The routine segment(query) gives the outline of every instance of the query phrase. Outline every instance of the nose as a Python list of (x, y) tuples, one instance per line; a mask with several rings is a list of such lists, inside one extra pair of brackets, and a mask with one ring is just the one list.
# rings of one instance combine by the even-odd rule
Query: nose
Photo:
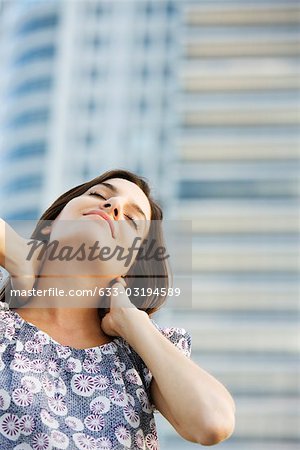
[(105, 204), (104, 202), (103, 206), (110, 214), (112, 211), (113, 217), (115, 220), (119, 218), (120, 210), (120, 205), (116, 198), (112, 199), (108, 200), (110, 201), (105, 201)]

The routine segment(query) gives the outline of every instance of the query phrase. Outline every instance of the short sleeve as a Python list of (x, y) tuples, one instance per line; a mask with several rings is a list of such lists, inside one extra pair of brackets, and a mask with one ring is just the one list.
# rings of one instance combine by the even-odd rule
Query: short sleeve
[(157, 324), (153, 319), (150, 319), (157, 329), (172, 343), (188, 357), (191, 358), (191, 353), (192, 339), (190, 333), (183, 328), (175, 327), (162, 327)]
[[(189, 332), (183, 328), (173, 327), (162, 327), (157, 324), (153, 319), (150, 319), (153, 324), (166, 338), (189, 358), (191, 357), (192, 338)], [(152, 401), (150, 387), (151, 381), (153, 377), (151, 372), (148, 367), (144, 363), (141, 359), (140, 370), (141, 376), (152, 407), (154, 412), (158, 412), (158, 411)]]

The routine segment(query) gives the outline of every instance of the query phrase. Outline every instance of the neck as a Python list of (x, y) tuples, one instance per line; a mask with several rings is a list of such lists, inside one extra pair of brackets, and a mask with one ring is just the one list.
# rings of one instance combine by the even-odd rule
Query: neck
[(46, 260), (35, 286), (34, 294), (22, 309), (22, 313), (25, 317), (49, 323), (67, 330), (76, 330), (99, 327), (100, 321), (98, 313), (98, 308), (109, 308), (109, 297), (105, 296), (99, 296), (101, 291), (105, 293), (105, 289), (108, 288), (113, 277), (103, 276), (93, 273), (88, 275), (85, 269), (85, 275), (75, 275), (83, 272), (82, 267), (76, 267), (76, 264), (72, 264), (72, 273), (70, 273), (70, 265), (63, 264), (59, 264)]

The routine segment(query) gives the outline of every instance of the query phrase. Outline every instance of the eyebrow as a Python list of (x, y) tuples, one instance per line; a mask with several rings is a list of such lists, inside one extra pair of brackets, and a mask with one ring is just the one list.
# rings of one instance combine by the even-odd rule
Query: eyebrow
[[(104, 186), (108, 188), (113, 192), (115, 193), (119, 193), (119, 190), (113, 185), (107, 182), (103, 182), (98, 185), (100, 186)], [(147, 220), (146, 216), (144, 212), (140, 207), (140, 206), (135, 203), (130, 203), (130, 206), (145, 218), (145, 220)]]

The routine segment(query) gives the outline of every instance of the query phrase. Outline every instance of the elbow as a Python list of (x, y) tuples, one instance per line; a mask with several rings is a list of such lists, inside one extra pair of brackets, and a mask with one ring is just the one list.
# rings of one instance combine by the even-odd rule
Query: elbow
[(234, 431), (235, 427), (235, 417), (233, 413), (230, 419), (226, 421), (226, 426), (221, 426), (219, 421), (219, 424), (212, 425), (206, 428), (205, 432), (198, 436), (197, 443), (198, 443), (204, 446), (212, 446), (226, 440), (231, 437)]
[[(216, 409), (211, 415), (207, 412), (205, 419), (201, 415), (197, 416), (199, 420), (189, 420), (189, 427), (176, 427), (177, 432), (186, 440), (198, 444), (205, 446), (212, 446), (226, 440), (231, 437), (235, 429), (235, 415), (236, 409), (234, 401), (232, 399), (231, 406), (226, 406), (225, 410), (216, 412)], [(196, 419), (197, 414), (193, 414), (193, 419)]]

